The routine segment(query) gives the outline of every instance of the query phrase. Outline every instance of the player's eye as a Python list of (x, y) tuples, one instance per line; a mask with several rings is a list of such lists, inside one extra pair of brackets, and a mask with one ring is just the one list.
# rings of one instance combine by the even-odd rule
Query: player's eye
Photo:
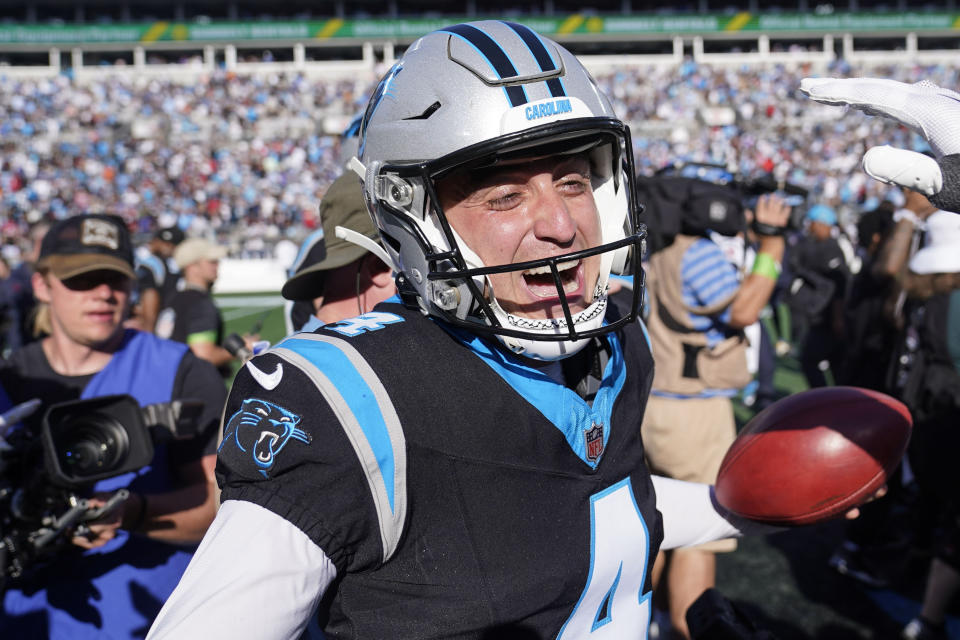
[(518, 204), (521, 196), (519, 192), (513, 192), (493, 198), (487, 201), (487, 204), (490, 209), (500, 211), (510, 209)]

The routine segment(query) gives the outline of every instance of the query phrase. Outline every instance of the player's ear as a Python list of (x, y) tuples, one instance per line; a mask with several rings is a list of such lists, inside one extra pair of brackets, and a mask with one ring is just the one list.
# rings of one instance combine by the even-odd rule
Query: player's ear
[(40, 303), (50, 303), (50, 293), (46, 275), (42, 274), (39, 272), (34, 272), (31, 277), (31, 284), (33, 289), (34, 295)]
[(369, 253), (363, 257), (363, 269), (369, 279), (376, 287), (381, 288), (393, 285), (393, 275), (390, 268), (378, 257), (371, 253)]

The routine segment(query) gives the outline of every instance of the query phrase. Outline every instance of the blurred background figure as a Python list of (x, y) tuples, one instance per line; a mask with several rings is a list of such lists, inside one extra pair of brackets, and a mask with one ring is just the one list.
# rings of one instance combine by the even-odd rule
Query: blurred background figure
[[(869, 387), (897, 397), (907, 404), (917, 421), (922, 420), (922, 409), (918, 397), (924, 382), (923, 364), (930, 358), (918, 357), (919, 344), (932, 338), (919, 335), (928, 331), (919, 320), (925, 311), (918, 285), (933, 277), (911, 273), (914, 258), (924, 241), (950, 244), (951, 236), (949, 224), (939, 232), (927, 227), (936, 215), (941, 227), (946, 220), (923, 195), (904, 189), (903, 206), (891, 212), (892, 204), (864, 214), (858, 227), (863, 267), (854, 279), (846, 310), (846, 357), (839, 370), (838, 383)], [(913, 551), (928, 552), (934, 517), (918, 496), (918, 486), (909, 456), (889, 479), (887, 496), (864, 506), (860, 518), (846, 525), (845, 538), (827, 562), (838, 572), (872, 588), (882, 588), (897, 583), (906, 572)]]
[[(790, 208), (779, 196), (768, 194), (758, 198), (755, 214), (755, 228), (763, 228), (749, 273), (741, 274), (739, 268), (730, 262), (710, 234), (735, 235), (745, 229), (744, 207), (737, 191), (697, 179), (676, 178), (666, 181), (672, 194), (685, 193), (677, 202), (680, 232), (663, 241), (664, 246), (649, 256), (647, 267), (648, 306), (646, 321), (653, 352), (657, 354), (653, 388), (647, 403), (641, 428), (647, 458), (652, 473), (686, 481), (713, 483), (723, 456), (737, 433), (732, 398), (752, 380), (747, 361), (747, 339), (742, 330), (758, 321), (761, 310), (767, 305), (779, 277), (784, 248), (783, 234), (789, 222)], [(707, 544), (658, 553), (653, 569), (654, 597), (667, 603), (670, 627), (679, 638), (690, 638), (685, 614), (692, 603), (716, 582), (716, 554), (736, 550), (736, 540), (719, 540)], [(670, 205), (667, 200), (651, 201), (652, 219), (663, 221)]]
[(3, 347), (4, 354), (8, 354), (38, 338), (34, 328), (35, 311), (37, 307), (37, 302), (33, 292), (31, 281), (40, 252), (43, 240), (51, 225), (45, 222), (39, 222), (30, 228), (27, 237), (28, 247), (20, 263), (13, 267), (5, 283), (9, 305), (9, 310)]
[(138, 297), (134, 309), (135, 318), (141, 330), (153, 332), (159, 311), (167, 305), (176, 291), (180, 275), (173, 258), (174, 249), (186, 238), (184, 232), (177, 227), (167, 227), (157, 231), (143, 250), (137, 252), (136, 267)]
[[(155, 332), (158, 336), (187, 344), (195, 355), (214, 364), (225, 377), (232, 373), (229, 364), (237, 357), (221, 345), (223, 338), (223, 318), (213, 299), (211, 291), (218, 277), (219, 262), (227, 253), (226, 248), (202, 238), (189, 238), (180, 243), (174, 251), (173, 257), (182, 275), (183, 283), (182, 289), (174, 294), (169, 303), (158, 315)], [(246, 348), (252, 351), (256, 337), (245, 337)]]
[(896, 338), (898, 329), (884, 313), (884, 308), (894, 288), (896, 277), (884, 270), (880, 255), (894, 228), (893, 205), (886, 201), (877, 208), (863, 213), (857, 223), (858, 250), (861, 268), (852, 278), (848, 296), (844, 306), (844, 354), (839, 367), (834, 373), (838, 384), (864, 387), (885, 392), (887, 372), (890, 362), (890, 346)]
[(844, 254), (835, 236), (837, 232), (837, 215), (833, 208), (818, 203), (809, 209), (806, 216), (806, 230), (788, 250), (787, 257), (792, 278), (787, 295), (787, 302), (790, 308), (794, 344), (798, 346), (802, 370), (810, 387), (827, 386), (826, 370), (836, 371), (843, 356), (843, 303), (850, 274)]
[(292, 331), (310, 331), (322, 325), (363, 314), (380, 302), (394, 295), (396, 290), (391, 269), (380, 256), (350, 241), (337, 237), (335, 229), (340, 226), (358, 233), (375, 243), (379, 241), (379, 234), (366, 208), (359, 179), (353, 172), (347, 172), (334, 181), (321, 202), (319, 210), (323, 230), (314, 233), (304, 242), (297, 259), (291, 268), (291, 276), (284, 285), (281, 294), (294, 304), (286, 304), (287, 327)]
[(909, 459), (920, 493), (920, 513), (928, 519), (932, 534), (930, 540), (933, 555), (920, 614), (907, 625), (901, 637), (907, 640), (946, 640), (945, 617), (960, 591), (960, 477), (955, 453), (960, 450), (960, 288), (960, 215), (936, 210), (926, 220), (926, 235), (923, 246), (910, 260), (905, 285), (907, 297), (907, 323), (904, 342), (902, 375), (902, 395), (915, 417), (915, 427), (909, 450)]

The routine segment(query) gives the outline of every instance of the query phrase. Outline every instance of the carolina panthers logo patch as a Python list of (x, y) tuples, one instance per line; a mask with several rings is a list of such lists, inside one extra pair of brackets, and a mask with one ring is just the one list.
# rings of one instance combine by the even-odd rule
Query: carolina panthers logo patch
[(274, 465), (276, 458), (291, 439), (309, 445), (312, 440), (310, 435), (298, 427), (302, 417), (280, 406), (260, 399), (251, 398), (243, 401), (240, 409), (230, 417), (225, 427), (223, 440), (220, 446), (221, 451), (225, 446), (236, 446), (241, 452), (248, 453), (256, 468), (262, 476), (269, 479), (269, 471)]

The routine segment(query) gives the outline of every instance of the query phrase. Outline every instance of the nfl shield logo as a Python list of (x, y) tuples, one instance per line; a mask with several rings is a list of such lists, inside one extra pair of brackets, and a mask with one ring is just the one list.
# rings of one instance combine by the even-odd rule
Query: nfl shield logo
[(593, 462), (597, 461), (603, 453), (604, 446), (603, 427), (603, 423), (599, 424), (593, 423), (591, 428), (584, 431), (586, 447), (586, 453), (587, 459)]

